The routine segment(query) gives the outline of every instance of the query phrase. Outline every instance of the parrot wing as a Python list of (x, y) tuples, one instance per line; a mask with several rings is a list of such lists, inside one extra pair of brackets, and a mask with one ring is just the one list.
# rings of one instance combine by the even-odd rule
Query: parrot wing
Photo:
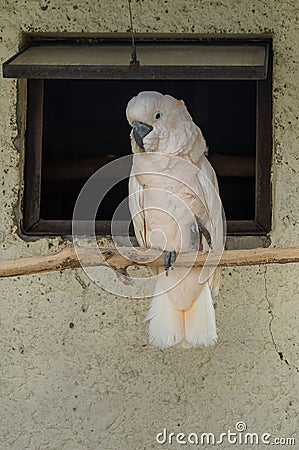
[(213, 247), (214, 251), (221, 251), (223, 248), (224, 240), (223, 231), (223, 227), (222, 204), (219, 195), (219, 191), (218, 184), (215, 172), (213, 168), (205, 156), (201, 156), (198, 166), (200, 170), (198, 176), (198, 180), (201, 188), (201, 192), (204, 197), (203, 201), (206, 206), (210, 222), (210, 226), (209, 230), (211, 235)]
[[(210, 221), (207, 225), (208, 230), (210, 231), (213, 250), (217, 252), (222, 252), (225, 244), (224, 227), (224, 221), (222, 205), (219, 195), (219, 191), (217, 179), (215, 172), (213, 168), (205, 156), (203, 156), (199, 162), (199, 181), (204, 198), (203, 199), (207, 209)], [(216, 270), (212, 269), (213, 274), (213, 275), (209, 277), (209, 284), (213, 298), (218, 295), (221, 276), (221, 269), (217, 268)], [(204, 267), (202, 275), (207, 274), (211, 269)]]
[(136, 238), (140, 247), (146, 247), (146, 225), (143, 208), (143, 188), (140, 184), (135, 176), (131, 174), (129, 181), (129, 207), (131, 214), (135, 232)]
[[(140, 247), (146, 247), (146, 224), (144, 212), (143, 187), (138, 181), (136, 176), (134, 174), (134, 158), (133, 161), (133, 165), (129, 180), (129, 207), (132, 218), (136, 238)], [(130, 133), (132, 153), (134, 154), (142, 152), (136, 143), (132, 133)]]

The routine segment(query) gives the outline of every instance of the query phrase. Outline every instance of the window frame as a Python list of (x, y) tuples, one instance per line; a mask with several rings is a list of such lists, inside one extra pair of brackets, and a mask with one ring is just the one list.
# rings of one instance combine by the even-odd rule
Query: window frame
[[(41, 186), (42, 151), (43, 110), (44, 90), (44, 79), (27, 79), (27, 125), (25, 137), (24, 189), (22, 203), (23, 216), (21, 220), (21, 229), (25, 236), (43, 236), (72, 235), (72, 220), (44, 220), (40, 218)], [(233, 220), (227, 222), (227, 234), (233, 236), (266, 235), (271, 229), (272, 206), (271, 191), (272, 132), (272, 50), (271, 39), (261, 39), (253, 42), (269, 44), (268, 71), (267, 79), (256, 79), (256, 151), (255, 174), (255, 220)], [(96, 234), (101, 235), (110, 235), (110, 221), (96, 221)], [(220, 43), (236, 42), (241, 40), (229, 40), (221, 39)], [(209, 39), (208, 43), (215, 44), (220, 41)], [(223, 79), (227, 79), (227, 74), (223, 68)], [(115, 39), (110, 39), (109, 42), (120, 42)], [(247, 43), (252, 41), (245, 40), (240, 42)], [(158, 45), (159, 41), (157, 38), (154, 42)], [(173, 66), (168, 69), (173, 71)], [(219, 75), (221, 78), (221, 69)]]

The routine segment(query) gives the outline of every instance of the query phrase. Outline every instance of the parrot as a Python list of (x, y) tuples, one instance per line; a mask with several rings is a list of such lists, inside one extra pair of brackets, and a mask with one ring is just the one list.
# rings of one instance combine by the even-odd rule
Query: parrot
[(144, 321), (149, 321), (149, 344), (162, 349), (174, 346), (188, 348), (214, 345), (217, 340), (217, 331), (215, 318), (214, 299), (219, 290), (221, 269), (213, 267), (175, 267), (175, 262), (181, 253), (194, 251), (211, 252), (222, 252), (224, 247), (224, 218), (216, 174), (206, 157), (207, 145), (200, 129), (193, 121), (183, 100), (179, 100), (170, 95), (154, 91), (143, 91), (129, 101), (126, 108), (126, 116), (131, 129), (130, 136), (133, 161), (129, 179), (129, 206), (136, 238), (140, 247), (153, 248), (163, 251), (165, 267), (151, 268), (152, 275), (156, 277), (156, 285), (150, 308)]

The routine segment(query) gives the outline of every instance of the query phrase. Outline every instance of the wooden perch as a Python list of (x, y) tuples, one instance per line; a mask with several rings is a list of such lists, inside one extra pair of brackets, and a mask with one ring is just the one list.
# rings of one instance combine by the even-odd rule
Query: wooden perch
[[(108, 264), (116, 270), (121, 272), (130, 266), (146, 265), (147, 266), (164, 266), (163, 258), (157, 250), (148, 250), (136, 247), (127, 248), (123, 247), (121, 249), (122, 255), (116, 248), (100, 248), (101, 254), (97, 248), (83, 247), (80, 250), (80, 259), (87, 266), (94, 266)], [(0, 261), (0, 277), (7, 277), (33, 274), (52, 271), (59, 271), (67, 269), (80, 267), (80, 263), (73, 247), (67, 247), (56, 253), (43, 256), (35, 256), (13, 260), (4, 260)], [(259, 248), (251, 250), (226, 250), (223, 254), (218, 265), (221, 267), (254, 265), (267, 264), (282, 264), (299, 262), (299, 248)], [(175, 266), (191, 266), (200, 267), (204, 265), (207, 254), (199, 254), (194, 261), (194, 254), (185, 253), (180, 254)], [(218, 260), (217, 256), (211, 252), (209, 265), (213, 265)]]

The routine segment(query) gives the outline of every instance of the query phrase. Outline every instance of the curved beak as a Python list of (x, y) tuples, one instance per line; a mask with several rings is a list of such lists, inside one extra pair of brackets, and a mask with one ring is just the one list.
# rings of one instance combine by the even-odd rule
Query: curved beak
[(133, 124), (133, 135), (136, 142), (138, 146), (142, 149), (144, 149), (143, 138), (147, 135), (153, 130), (153, 127), (149, 125), (138, 121), (134, 121)]

